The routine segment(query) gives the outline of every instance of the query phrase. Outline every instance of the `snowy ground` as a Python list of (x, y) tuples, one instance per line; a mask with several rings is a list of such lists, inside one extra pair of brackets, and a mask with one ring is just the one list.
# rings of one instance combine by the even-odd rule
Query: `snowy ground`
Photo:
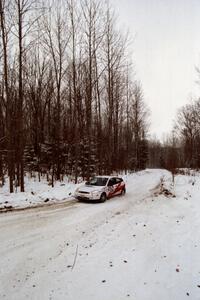
[[(168, 172), (160, 170), (147, 170), (127, 177), (127, 194), (123, 197), (116, 197), (102, 204), (78, 203), (74, 201), (69, 201), (58, 206), (51, 206), (18, 212), (14, 212), (0, 215), (0, 299), (17, 300), (31, 299), (38, 300), (54, 299), (81, 300), (121, 300), (125, 299), (140, 300), (169, 300), (200, 299), (200, 262), (199, 258), (200, 248), (200, 176), (193, 177), (180, 175), (176, 177), (175, 190), (170, 185), (170, 176)], [(171, 190), (172, 194), (167, 197), (160, 193), (159, 182), (164, 175), (164, 189)]]

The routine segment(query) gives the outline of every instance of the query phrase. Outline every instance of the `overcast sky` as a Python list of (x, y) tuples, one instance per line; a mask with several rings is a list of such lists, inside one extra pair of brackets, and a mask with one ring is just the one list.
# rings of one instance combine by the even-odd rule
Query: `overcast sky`
[(151, 110), (151, 133), (161, 137), (165, 133), (169, 132), (172, 127), (176, 112), (178, 108), (188, 102), (192, 95), (200, 95), (200, 87), (196, 84), (197, 78), (197, 74), (195, 70), (195, 66), (200, 66), (200, 0), (110, 0), (118, 16), (118, 20), (122, 24), (122, 28), (129, 28), (130, 33), (135, 39), (133, 46), (133, 60), (135, 64), (138, 79), (142, 82), (145, 99)]

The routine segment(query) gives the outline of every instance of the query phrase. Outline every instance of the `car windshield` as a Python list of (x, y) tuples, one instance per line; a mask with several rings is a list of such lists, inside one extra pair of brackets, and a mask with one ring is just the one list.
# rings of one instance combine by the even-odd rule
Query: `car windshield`
[(91, 180), (86, 183), (86, 185), (101, 186), (105, 186), (108, 180), (108, 178), (104, 177), (93, 177)]

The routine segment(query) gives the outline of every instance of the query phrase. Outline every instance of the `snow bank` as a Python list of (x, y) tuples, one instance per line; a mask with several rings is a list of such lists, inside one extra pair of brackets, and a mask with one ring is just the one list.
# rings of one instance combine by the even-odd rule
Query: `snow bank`
[(26, 191), (23, 193), (17, 192), (10, 194), (8, 190), (8, 183), (2, 188), (0, 188), (0, 211), (10, 209), (33, 207), (55, 203), (59, 203), (64, 201), (68, 201), (72, 199), (72, 196), (77, 186), (73, 183), (68, 182), (66, 178), (64, 182), (55, 182), (55, 187), (53, 188), (49, 186), (47, 181), (42, 178), (40, 183), (36, 178), (25, 177), (25, 187)]
[[(27, 176), (25, 178), (25, 194), (18, 191), (12, 194), (9, 193), (8, 179), (5, 185), (0, 190), (0, 212), (9, 210), (18, 209), (31, 208), (45, 205), (49, 205), (55, 203), (60, 203), (72, 200), (76, 188), (83, 183), (75, 184), (67, 179), (69, 178), (65, 177), (63, 182), (56, 182), (53, 189), (46, 180), (42, 177), (39, 183), (38, 178)], [(146, 170), (139, 172), (125, 175), (121, 175), (124, 179), (126, 183), (132, 182), (133, 180), (137, 180), (137, 178), (146, 174), (149, 174), (150, 170)]]

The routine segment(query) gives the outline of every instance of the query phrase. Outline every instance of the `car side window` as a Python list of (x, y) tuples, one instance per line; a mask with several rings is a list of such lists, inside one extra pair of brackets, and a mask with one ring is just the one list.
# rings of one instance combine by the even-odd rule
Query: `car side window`
[(108, 186), (112, 186), (113, 184), (112, 185), (112, 180), (110, 179), (108, 183)]
[(117, 184), (122, 182), (123, 180), (120, 178), (116, 178), (116, 182)]
[(112, 186), (116, 184), (116, 180), (113, 178), (111, 178), (108, 183), (108, 186)]

